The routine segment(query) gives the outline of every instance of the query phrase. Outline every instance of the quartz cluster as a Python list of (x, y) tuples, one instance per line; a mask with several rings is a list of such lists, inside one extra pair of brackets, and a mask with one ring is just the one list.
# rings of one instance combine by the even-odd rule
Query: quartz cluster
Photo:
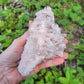
[(39, 11), (39, 12), (36, 13), (36, 17), (33, 22), (29, 29), (29, 33), (30, 35), (31, 36), (27, 37), (27, 41), (24, 47), (24, 50), (21, 56), (21, 60), (18, 67), (18, 71), (20, 72), (22, 76), (26, 76), (31, 74), (36, 66), (37, 65), (42, 62), (46, 61), (46, 60), (55, 58), (58, 55), (62, 57), (63, 57), (63, 53), (65, 48), (66, 48), (66, 46), (63, 42), (63, 38), (66, 37), (66, 34), (62, 34), (61, 32), (61, 28), (54, 22), (54, 15), (50, 7), (45, 7), (44, 9)]

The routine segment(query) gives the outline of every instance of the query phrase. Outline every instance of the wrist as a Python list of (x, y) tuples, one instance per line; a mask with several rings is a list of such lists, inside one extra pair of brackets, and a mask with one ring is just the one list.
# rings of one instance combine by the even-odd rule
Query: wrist
[[(13, 77), (15, 76), (11, 75), (11, 72), (14, 70), (12, 69), (9, 67), (8, 66), (8, 62), (7, 64), (5, 57), (6, 57), (3, 52), (1, 55), (0, 53), (0, 84), (19, 84), (19, 82), (15, 80), (14, 79)], [(9, 76), (9, 74), (10, 74), (10, 75)]]
[[(18, 80), (17, 76), (16, 78), (12, 75), (8, 75), (9, 73), (5, 75), (3, 75), (0, 79), (0, 84), (18, 84), (23, 80)], [(2, 73), (1, 72), (1, 74), (2, 74)]]

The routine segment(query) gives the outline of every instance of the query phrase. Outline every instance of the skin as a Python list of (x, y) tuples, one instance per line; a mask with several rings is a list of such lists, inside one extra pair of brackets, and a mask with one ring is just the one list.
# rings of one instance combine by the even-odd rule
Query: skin
[[(66, 58), (67, 60), (68, 55), (69, 54), (65, 53), (64, 52), (63, 57), (61, 57), (57, 56), (56, 58), (52, 59), (51, 59), (36, 66), (36, 67), (33, 72), (34, 73), (28, 76), (24, 77), (19, 73), (17, 69), (18, 65), (19, 62), (21, 58), (21, 54), (24, 49), (24, 46), (26, 42), (26, 38), (29, 36), (28, 31), (26, 32), (21, 36), (13, 41), (13, 42), (4, 52), (0, 54), (0, 84), (18, 84), (23, 80), (24, 80), (37, 72), (41, 69), (43, 68), (47, 68), (47, 67), (59, 65), (63, 63)], [(66, 45), (68, 43), (67, 39), (64, 38), (63, 41)], [(29, 21), (29, 25), (33, 24), (32, 23), (32, 21)]]

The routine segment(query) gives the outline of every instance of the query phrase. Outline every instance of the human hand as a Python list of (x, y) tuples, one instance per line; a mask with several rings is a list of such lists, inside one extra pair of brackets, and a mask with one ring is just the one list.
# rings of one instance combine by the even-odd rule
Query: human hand
[[(23, 80), (29, 77), (29, 76), (24, 77), (19, 73), (17, 67), (18, 67), (18, 63), (19, 63), (21, 56), (22, 51), (23, 53), (24, 46), (26, 42), (26, 38), (29, 36), (28, 31), (25, 33), (20, 37), (14, 40), (12, 44), (0, 55), (0, 84), (18, 84)], [(39, 71), (40, 69), (52, 66), (59, 65), (63, 63), (66, 58), (67, 60), (68, 54), (66, 53), (64, 53), (63, 57), (61, 57), (57, 56), (56, 58), (52, 59), (49, 60), (36, 66), (36, 67), (33, 72), (33, 74), (29, 75), (31, 76), (32, 75)], [(65, 38), (63, 41), (65, 44), (68, 43), (68, 42)], [(30, 26), (32, 23), (32, 21), (29, 21)]]

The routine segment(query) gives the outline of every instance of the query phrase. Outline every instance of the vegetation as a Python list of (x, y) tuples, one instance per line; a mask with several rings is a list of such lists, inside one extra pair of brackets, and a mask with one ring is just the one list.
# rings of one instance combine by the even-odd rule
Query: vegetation
[(32, 76), (20, 83), (23, 84), (84, 84), (84, 48), (84, 8), (84, 0), (19, 0), (16, 2), (15, 2), (11, 0), (0, 0), (0, 53), (4, 50), (11, 44), (14, 39), (20, 36), (27, 30), (29, 26), (28, 23), (29, 19), (34, 19), (35, 17), (35, 13), (45, 7), (48, 6), (52, 7), (52, 11), (54, 12), (55, 18), (55, 22), (59, 24), (59, 25), (63, 30), (62, 32), (68, 33), (67, 38), (69, 40), (69, 44), (67, 46), (66, 50), (69, 54), (69, 56), (67, 60), (61, 65), (59, 66), (55, 66), (45, 69), (40, 70), (39, 72)]

